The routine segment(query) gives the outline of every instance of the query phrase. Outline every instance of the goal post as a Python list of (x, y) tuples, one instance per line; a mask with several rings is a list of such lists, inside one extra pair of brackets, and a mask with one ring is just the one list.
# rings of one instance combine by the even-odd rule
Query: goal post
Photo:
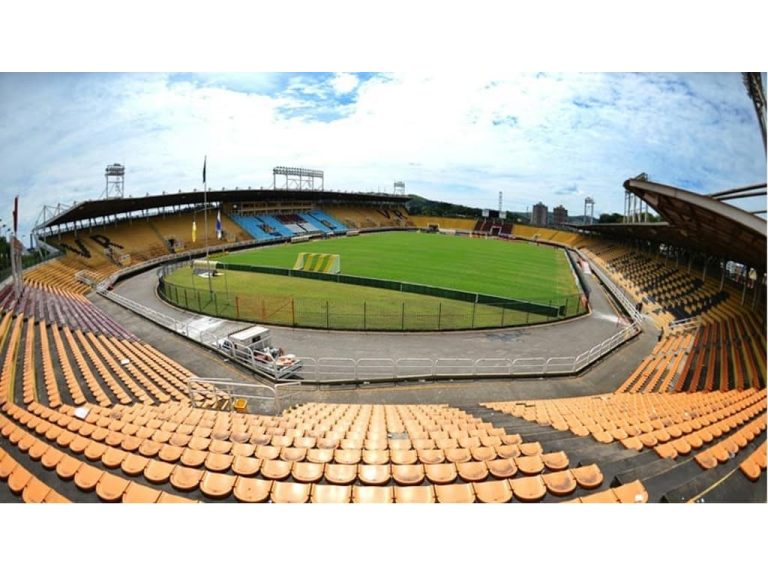
[(305, 252), (298, 253), (293, 269), (306, 271), (326, 273), (327, 274), (340, 274), (340, 255), (336, 254), (313, 253)]

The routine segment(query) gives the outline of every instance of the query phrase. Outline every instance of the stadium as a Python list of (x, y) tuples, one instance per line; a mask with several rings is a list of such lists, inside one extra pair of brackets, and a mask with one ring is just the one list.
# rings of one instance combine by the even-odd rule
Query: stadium
[[(18, 241), (12, 242), (14, 271), (0, 291), (0, 502), (245, 503), (527, 503), (766, 502), (766, 221), (724, 201), (740, 194), (765, 194), (765, 184), (705, 196), (638, 176), (622, 183), (630, 211), (625, 223), (551, 227), (514, 222), (495, 210), (473, 219), (409, 214), (407, 195), (331, 191), (312, 185), (319, 172), (278, 166), (273, 174), (300, 179), (268, 189), (205, 190), (131, 198), (119, 194), (44, 211), (33, 233), (46, 261), (23, 268)], [(661, 222), (644, 221), (648, 206), (660, 215)], [(106, 175), (120, 177), (121, 165), (110, 165)]]

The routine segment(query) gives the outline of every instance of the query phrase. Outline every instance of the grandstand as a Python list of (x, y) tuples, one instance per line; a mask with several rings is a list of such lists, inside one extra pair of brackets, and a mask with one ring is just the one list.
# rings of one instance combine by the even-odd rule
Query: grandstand
[[(668, 223), (663, 227), (595, 226), (564, 230), (505, 224), (496, 230), (486, 222), (409, 216), (402, 196), (291, 190), (227, 191), (102, 200), (81, 203), (50, 218), (36, 230), (39, 241), (62, 255), (25, 272), (23, 292), (17, 294), (10, 285), (0, 288), (0, 502), (425, 502), (766, 502), (766, 342), (764, 297), (765, 223), (752, 216), (653, 182), (629, 180), (624, 187), (652, 202)], [(142, 269), (209, 251), (289, 241), (293, 237), (431, 226), (564, 246), (600, 274), (613, 306), (627, 308), (614, 318), (635, 320), (643, 334), (613, 348), (593, 367), (581, 367), (568, 379), (537, 381), (535, 391), (489, 370), (490, 381), (473, 372), (471, 391), (444, 380), (468, 377), (448, 369), (430, 376), (434, 398), (417, 401), (406, 385), (379, 394), (351, 375), (358, 388), (316, 390), (295, 380), (282, 389), (263, 377), (250, 377), (251, 385), (270, 390), (266, 398), (249, 395), (245, 384), (231, 394), (251, 400), (246, 410), (235, 410), (232, 395), (211, 376), (216, 355), (204, 346), (180, 355), (173, 343), (183, 337), (165, 332), (157, 339), (145, 320), (108, 301), (107, 295), (140, 314), (147, 314), (149, 300), (134, 306), (107, 290)], [(749, 285), (745, 277), (725, 278), (727, 260), (757, 269), (759, 280)], [(499, 346), (510, 346), (519, 335), (513, 330), (492, 333)], [(411, 339), (410, 346), (440, 346), (439, 334)], [(215, 368), (245, 381), (245, 372), (234, 366)], [(204, 210), (208, 210), (208, 245), (201, 245)], [(217, 239), (214, 222), (220, 210), (225, 234)], [(195, 215), (198, 228), (193, 239), (190, 218)], [(281, 390), (291, 390), (284, 404)], [(743, 239), (736, 247), (729, 236)]]

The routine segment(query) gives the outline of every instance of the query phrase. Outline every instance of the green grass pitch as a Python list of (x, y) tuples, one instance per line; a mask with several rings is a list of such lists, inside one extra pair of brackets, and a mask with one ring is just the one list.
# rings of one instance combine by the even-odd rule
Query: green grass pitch
[(520, 242), (511, 242), (410, 232), (387, 232), (315, 241), (309, 244), (287, 244), (231, 254), (220, 258), (224, 262), (243, 263), (288, 268), (292, 268), (299, 253), (308, 251), (340, 254), (341, 274), (395, 280), (544, 303), (579, 294), (563, 249)]

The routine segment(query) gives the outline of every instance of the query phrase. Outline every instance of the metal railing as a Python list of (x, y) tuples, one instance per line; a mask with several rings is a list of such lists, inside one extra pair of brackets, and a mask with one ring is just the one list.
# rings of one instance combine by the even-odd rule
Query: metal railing
[[(239, 399), (272, 403), (272, 413), (277, 414), (282, 412), (286, 400), (298, 393), (298, 391), (288, 392), (287, 388), (294, 385), (293, 383), (278, 383), (273, 385), (232, 381), (231, 379), (217, 378), (191, 377), (187, 379), (187, 393), (193, 406), (232, 412), (236, 410), (235, 401)], [(260, 405), (258, 413), (263, 413), (266, 409)]]

